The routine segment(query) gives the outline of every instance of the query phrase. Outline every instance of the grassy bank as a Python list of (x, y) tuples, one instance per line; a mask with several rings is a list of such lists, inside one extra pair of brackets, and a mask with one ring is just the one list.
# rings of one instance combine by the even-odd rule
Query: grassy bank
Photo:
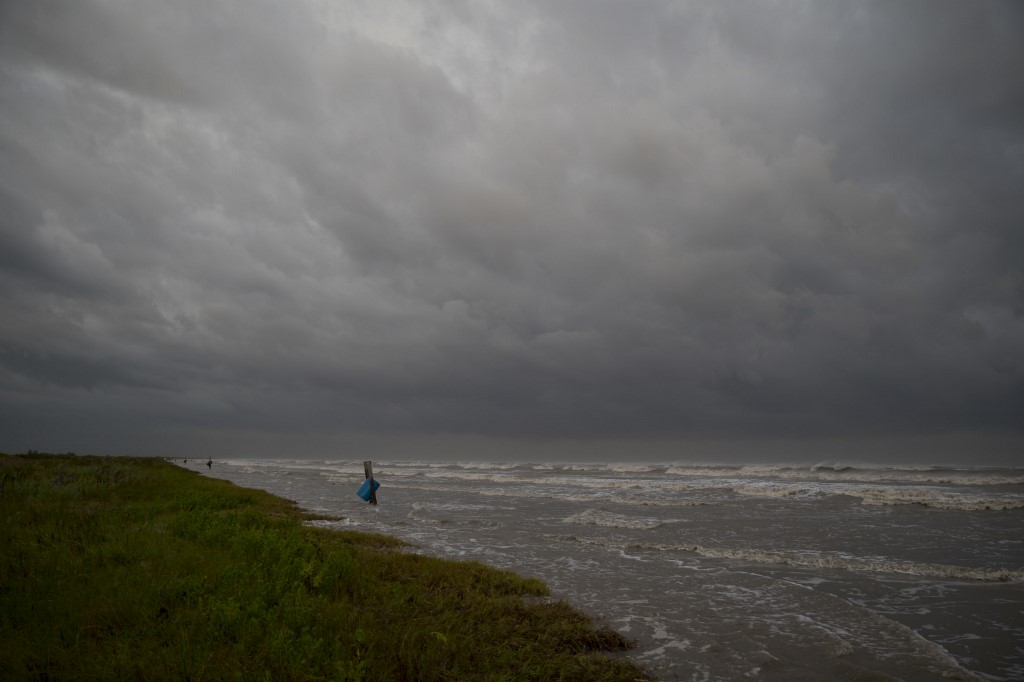
[(398, 540), (378, 535), (329, 531), (303, 526), (304, 514), (291, 503), (269, 494), (202, 477), (157, 459), (0, 455), (0, 678), (4, 679), (285, 680), (643, 680), (642, 672), (621, 658), (605, 654), (628, 646), (618, 634), (595, 626), (567, 603), (546, 600), (544, 584), (476, 563), (448, 561), (406, 553)]

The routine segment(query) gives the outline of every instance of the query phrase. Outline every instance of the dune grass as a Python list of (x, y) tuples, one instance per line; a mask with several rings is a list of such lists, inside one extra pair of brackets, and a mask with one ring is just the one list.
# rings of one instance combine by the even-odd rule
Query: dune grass
[(646, 679), (642, 670), (614, 653), (630, 645), (619, 634), (596, 625), (566, 602), (549, 600), (543, 583), (473, 562), (456, 562), (407, 553), (402, 542), (386, 536), (319, 529), (303, 525), (305, 515), (294, 504), (266, 493), (203, 477), (158, 459), (34, 455), (0, 456), (0, 679), (101, 680), (631, 680)]

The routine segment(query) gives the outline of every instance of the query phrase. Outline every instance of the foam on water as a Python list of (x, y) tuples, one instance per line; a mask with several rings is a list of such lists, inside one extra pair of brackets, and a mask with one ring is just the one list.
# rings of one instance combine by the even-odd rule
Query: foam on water
[(661, 521), (655, 519), (630, 517), (598, 509), (588, 509), (564, 519), (565, 523), (585, 524), (620, 528), (649, 529), (662, 525)]
[(767, 466), (705, 466), (682, 465), (669, 467), (665, 474), (682, 477), (799, 479), (807, 481), (860, 482), (885, 482), (923, 484), (980, 485), (1024, 485), (1024, 477), (1019, 470), (988, 468), (906, 467), (861, 468), (850, 466), (825, 466), (799, 467), (783, 465)]
[(886, 488), (860, 488), (850, 489), (843, 493), (861, 497), (864, 503), (880, 505), (917, 504), (938, 509), (965, 511), (1004, 510), (1024, 508), (1024, 500), (1019, 495), (1005, 494), (975, 494), (925, 487), (907, 488), (890, 487)]
[[(583, 486), (593, 490), (587, 493), (565, 493), (543, 490), (543, 497), (547, 499), (580, 502), (610, 502), (619, 504), (643, 507), (682, 508), (704, 506), (711, 504), (710, 500), (639, 498), (635, 496), (614, 494), (615, 486)], [(490, 497), (504, 497), (516, 499), (535, 499), (538, 495), (537, 489), (517, 487), (489, 488), (482, 487), (407, 483), (389, 483), (389, 487), (407, 490), (419, 490), (457, 494), (472, 494)], [(332, 478), (333, 481), (354, 482), (362, 481), (362, 477)]]
[[(846, 482), (880, 482), (922, 484), (973, 485), (1024, 485), (1024, 473), (1019, 469), (980, 467), (934, 467), (928, 466), (876, 467), (835, 463), (820, 463), (809, 466), (788, 464), (770, 465), (668, 464), (646, 463), (544, 463), (469, 461), (463, 462), (401, 461), (383, 460), (376, 463), (386, 467), (392, 475), (405, 470), (445, 470), (453, 474), (462, 471), (534, 471), (543, 472), (556, 471), (589, 474), (643, 474), (658, 478), (730, 478)], [(343, 460), (265, 459), (243, 458), (217, 461), (225, 465), (268, 469), (278, 467), (298, 469), (361, 469), (361, 460)]]
[(916, 504), (937, 509), (968, 511), (1003, 510), (1024, 508), (1024, 499), (1019, 494), (966, 492), (962, 490), (924, 486), (893, 485), (885, 486), (866, 486), (846, 483), (840, 484), (820, 483), (802, 484), (759, 481), (730, 486), (731, 491), (744, 495), (767, 497), (811, 497), (829, 495), (845, 495), (860, 498), (864, 504), (885, 505), (899, 505)]
[(808, 551), (798, 552), (784, 552), (755, 549), (737, 549), (715, 548), (698, 545), (653, 545), (641, 544), (636, 546), (648, 549), (690, 551), (707, 557), (733, 559), (763, 563), (861, 571), (897, 573), (945, 579), (988, 581), (1024, 581), (1024, 570), (975, 568), (950, 565), (909, 562), (884, 557), (868, 558)]
[(454, 465), (462, 469), (477, 470), (509, 470), (518, 468), (523, 466), (522, 463), (494, 462), (459, 462)]
[(1024, 542), (1020, 541), (1024, 495), (1022, 470), (939, 467), (880, 467), (834, 463), (743, 466), (632, 463), (604, 464), (374, 461), (382, 504), (371, 508), (354, 495), (363, 478), (362, 460), (249, 460), (188, 463), (188, 467), (204, 475), (221, 476), (293, 499), (306, 508), (345, 518), (310, 522), (314, 525), (387, 533), (418, 545), (414, 552), (482, 561), (546, 581), (556, 598), (568, 599), (640, 643), (631, 654), (664, 679), (739, 679), (745, 676), (768, 680), (974, 678), (963, 666), (983, 672), (990, 679), (1012, 679), (1024, 666), (1024, 655), (1012, 645), (1024, 635), (1018, 616), (1024, 605)]
[[(491, 505), (458, 503), (452, 502), (441, 503), (435, 502), (414, 502), (411, 507), (415, 510), (462, 511), (471, 511), (475, 512), (484, 511), (494, 511), (502, 508)], [(507, 507), (503, 509), (511, 509)]]
[[(846, 495), (859, 498), (864, 504), (885, 505), (921, 505), (938, 509), (970, 511), (1002, 510), (1024, 508), (1024, 496), (1018, 493), (976, 492), (959, 487), (947, 488), (925, 485), (898, 484), (865, 486), (847, 482), (784, 482), (769, 480), (705, 477), (695, 481), (645, 477), (593, 476), (586, 477), (539, 473), (431, 471), (423, 474), (429, 478), (488, 483), (509, 486), (571, 487), (598, 490), (642, 490), (646, 495), (621, 498), (623, 503), (653, 504), (652, 494), (684, 495), (722, 490), (742, 495), (765, 497), (809, 497)], [(531, 491), (521, 491), (521, 495), (529, 495)]]
[(609, 472), (620, 473), (649, 473), (657, 471), (663, 471), (665, 467), (661, 467), (654, 465), (632, 464), (608, 464), (603, 466), (600, 470)]
[[(946, 579), (987, 581), (992, 582), (1024, 581), (1024, 570), (1003, 568), (993, 569), (910, 562), (884, 557), (857, 557), (844, 554), (820, 552), (813, 550), (791, 551), (779, 551), (750, 548), (711, 547), (698, 544), (651, 543), (623, 541), (602, 538), (598, 539), (570, 536), (566, 538), (578, 542), (626, 549), (667, 552), (687, 552), (710, 558), (736, 560), (757, 563), (859, 571), (896, 573)], [(650, 526), (626, 526), (619, 527), (654, 527)], [(610, 523), (601, 525), (617, 525)]]

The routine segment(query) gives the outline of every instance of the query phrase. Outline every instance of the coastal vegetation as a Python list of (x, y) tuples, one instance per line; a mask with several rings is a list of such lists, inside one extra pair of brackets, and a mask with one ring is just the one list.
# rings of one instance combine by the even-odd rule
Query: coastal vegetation
[(473, 562), (458, 562), (418, 555), (397, 539), (380, 535), (325, 530), (304, 524), (311, 517), (290, 502), (266, 493), (203, 477), (157, 458), (91, 457), (33, 454), (0, 457), (0, 679), (284, 680), (645, 680), (644, 672), (619, 653), (630, 645), (621, 635), (597, 625), (566, 602), (551, 599), (544, 583)]

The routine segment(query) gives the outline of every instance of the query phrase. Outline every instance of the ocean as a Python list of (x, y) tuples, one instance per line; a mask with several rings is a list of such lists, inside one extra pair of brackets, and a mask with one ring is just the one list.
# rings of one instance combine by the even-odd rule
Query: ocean
[(639, 644), (628, 655), (662, 680), (931, 680), (935, 679), (1024, 680), (1024, 469), (927, 467), (805, 466), (701, 466), (689, 464), (605, 464), (471, 463), (375, 461), (379, 506), (368, 505), (354, 494), (364, 479), (362, 461), (315, 461), (295, 459), (238, 459), (185, 462), (187, 468), (289, 498), (308, 510), (344, 518), (314, 524), (383, 533), (410, 541), (424, 554), (477, 561), (544, 580), (553, 592)]

